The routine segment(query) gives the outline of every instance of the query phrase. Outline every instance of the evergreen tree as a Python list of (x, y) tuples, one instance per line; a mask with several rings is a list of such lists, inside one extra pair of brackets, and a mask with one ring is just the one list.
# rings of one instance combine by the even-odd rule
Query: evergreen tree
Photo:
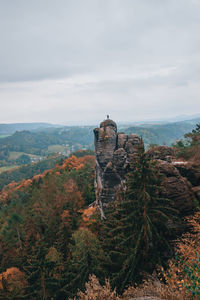
[(156, 162), (151, 161), (145, 151), (143, 141), (138, 148), (138, 152), (132, 156), (131, 165), (131, 170), (127, 177), (127, 182), (123, 192), (119, 196), (118, 203), (114, 204), (114, 208), (107, 212), (107, 221), (105, 223), (105, 231), (108, 241), (104, 244), (110, 253), (112, 262), (111, 270), (114, 272), (111, 276), (114, 286), (117, 286), (119, 291), (123, 290), (127, 284), (137, 281), (141, 278), (141, 272), (151, 272), (158, 263), (161, 264), (169, 253), (170, 249), (168, 242), (170, 235), (169, 220), (173, 217), (176, 212), (172, 207), (170, 199), (161, 198), (161, 177), (156, 166)]
[(196, 134), (200, 134), (200, 123), (198, 124), (196, 124), (196, 128), (192, 130), (192, 133)]
[(105, 278), (105, 274), (103, 266), (105, 260), (104, 253), (102, 249), (99, 241), (95, 235), (87, 229), (82, 228), (78, 230), (73, 234), (71, 249), (71, 260), (69, 260), (68, 265), (66, 272), (66, 284), (63, 288), (66, 294), (66, 296), (71, 297), (75, 295), (78, 289), (82, 290), (85, 288), (85, 284), (88, 280), (90, 275), (94, 274), (101, 280)]
[(44, 240), (40, 239), (33, 245), (33, 243), (27, 253), (23, 268), (26, 274), (26, 278), (28, 283), (26, 290), (26, 295), (28, 295), (26, 299), (61, 299), (57, 297), (61, 288), (61, 276), (63, 267), (62, 266), (62, 258), (61, 254), (57, 251), (55, 247), (48, 248)]
[(11, 215), (7, 220), (7, 225), (2, 228), (1, 233), (2, 237), (9, 243), (10, 243), (12, 239), (12, 242), (15, 242), (16, 246), (22, 249), (22, 243), (19, 225), (23, 223), (23, 219), (19, 214), (14, 212)]

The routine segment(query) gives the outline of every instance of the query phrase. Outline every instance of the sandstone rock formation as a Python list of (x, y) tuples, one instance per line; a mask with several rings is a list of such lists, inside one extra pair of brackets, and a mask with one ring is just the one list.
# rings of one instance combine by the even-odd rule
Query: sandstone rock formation
[(179, 163), (174, 163), (174, 164), (179, 171), (181, 175), (189, 180), (193, 186), (200, 186), (200, 164), (193, 163), (189, 162), (177, 162)]
[(166, 161), (171, 162), (173, 157), (175, 156), (175, 151), (172, 147), (164, 146), (156, 146), (152, 148), (147, 151), (149, 158), (154, 159), (158, 159)]
[(161, 174), (163, 174), (162, 187), (163, 187), (162, 192), (163, 197), (170, 199), (174, 201), (174, 207), (179, 211), (181, 215), (187, 215), (193, 212), (195, 195), (192, 190), (192, 186), (191, 184), (186, 178), (182, 177), (180, 173), (176, 167), (171, 163), (169, 163), (163, 160), (159, 160), (158, 163), (158, 167), (160, 171)]
[[(107, 119), (100, 124), (100, 128), (94, 128), (95, 144), (96, 158), (95, 181), (95, 190), (97, 203), (101, 209), (109, 202), (115, 200), (116, 192), (125, 179), (125, 175), (126, 175), (129, 169), (130, 155), (137, 151), (137, 147), (141, 140), (139, 136), (131, 134), (127, 135), (121, 132), (119, 134), (117, 131), (117, 126), (115, 122), (109, 119)], [(103, 209), (102, 212), (103, 215)]]
[(162, 185), (162, 196), (169, 199), (173, 200), (175, 208), (179, 211), (181, 216), (189, 215), (193, 210), (196, 197), (195, 193), (193, 190), (193, 186), (186, 176), (184, 176), (180, 171), (180, 167), (186, 168), (187, 162), (177, 162), (175, 158), (175, 152), (173, 148), (165, 146), (157, 146), (147, 151), (150, 158), (158, 161), (158, 167), (160, 172), (163, 176)]
[[(126, 175), (130, 169), (130, 160), (131, 154), (137, 152), (138, 146), (142, 139), (137, 135), (131, 134), (127, 135), (117, 131), (117, 126), (115, 122), (109, 119), (107, 119), (100, 124), (100, 128), (94, 128), (96, 158), (95, 179), (95, 184), (96, 202), (100, 209), (103, 217), (104, 217), (103, 207), (108, 203), (115, 200), (117, 191), (125, 180)], [(165, 146), (159, 146), (148, 151), (149, 157), (158, 161), (158, 167), (162, 175), (163, 173), (163, 197), (164, 197), (174, 200), (175, 206), (179, 211), (181, 215), (186, 215), (191, 213), (194, 207), (195, 199), (200, 197), (199, 194), (199, 189), (194, 190), (191, 182), (179, 172), (180, 165), (173, 164), (173, 159), (174, 151), (172, 148)]]

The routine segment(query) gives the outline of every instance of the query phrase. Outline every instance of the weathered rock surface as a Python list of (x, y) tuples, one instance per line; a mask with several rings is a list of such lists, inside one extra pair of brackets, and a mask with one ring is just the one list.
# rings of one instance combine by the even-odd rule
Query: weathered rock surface
[(191, 183), (194, 186), (200, 186), (200, 166), (196, 164), (192, 163), (178, 162), (174, 162), (174, 164), (179, 171), (182, 176), (187, 178)]
[[(116, 197), (116, 193), (120, 186), (125, 180), (126, 175), (130, 169), (130, 159), (132, 154), (137, 152), (141, 139), (139, 136), (132, 134), (127, 135), (121, 132), (117, 133), (117, 126), (115, 122), (109, 119), (107, 119), (100, 124), (100, 128), (94, 128), (96, 159), (95, 185), (96, 199), (97, 203), (101, 208), (111, 201), (114, 201)], [(162, 175), (163, 173), (163, 180), (162, 184), (163, 188), (163, 196), (170, 199), (174, 200), (175, 209), (176, 207), (183, 216), (191, 213), (193, 209), (195, 199), (200, 199), (200, 193), (199, 189), (193, 189), (193, 184), (188, 180), (189, 174), (194, 174), (194, 170), (190, 171), (188, 167), (173, 163), (174, 151), (172, 148), (165, 146), (158, 146), (148, 151), (149, 157), (158, 161), (158, 167)], [(199, 185), (199, 174), (197, 171), (193, 177), (196, 185)], [(183, 176), (184, 172), (188, 176)]]
[(185, 178), (181, 176), (181, 175), (177, 169), (174, 165), (163, 160), (159, 160), (158, 169), (159, 167), (160, 173), (164, 175), (163, 178), (162, 184), (163, 188), (163, 197), (165, 197), (174, 201), (174, 205), (175, 207), (181, 214), (186, 215), (191, 213), (194, 207), (194, 203), (195, 195), (193, 191), (192, 190), (192, 186), (190, 182)]
[(192, 188), (192, 190), (195, 194), (196, 197), (199, 201), (200, 203), (200, 186), (196, 186)]
[(106, 205), (109, 202), (115, 200), (116, 192), (121, 184), (125, 180), (125, 176), (129, 169), (130, 155), (137, 151), (137, 147), (141, 140), (139, 136), (131, 134), (127, 135), (121, 132), (117, 134), (117, 126), (115, 122), (109, 119), (107, 119), (100, 124), (100, 128), (95, 128), (94, 131), (95, 140), (96, 162), (95, 189), (96, 193), (96, 197), (98, 204)]
[(172, 147), (164, 146), (156, 146), (147, 151), (148, 154), (151, 159), (157, 159), (164, 160), (170, 162), (171, 162), (173, 157), (174, 157), (175, 153), (174, 149)]

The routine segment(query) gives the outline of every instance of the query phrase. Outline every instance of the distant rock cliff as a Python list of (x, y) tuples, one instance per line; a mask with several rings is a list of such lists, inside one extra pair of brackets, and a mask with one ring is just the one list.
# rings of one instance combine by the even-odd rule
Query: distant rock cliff
[[(94, 128), (94, 134), (96, 157), (95, 178), (95, 182), (96, 204), (100, 207), (103, 218), (104, 216), (103, 208), (108, 202), (116, 200), (116, 194), (122, 184), (126, 180), (126, 175), (130, 170), (130, 162), (131, 154), (137, 152), (138, 146), (142, 140), (138, 135), (130, 134), (128, 135), (117, 131), (117, 126), (115, 122), (109, 119), (107, 119), (100, 124), (100, 128)], [(158, 160), (158, 167), (163, 175), (163, 196), (173, 200), (176, 208), (180, 211), (181, 215), (189, 214), (193, 210), (195, 195), (192, 185), (186, 178), (182, 176), (177, 168), (171, 161), (173, 154), (172, 148), (161, 146), (153, 150), (149, 151), (150, 158)]]

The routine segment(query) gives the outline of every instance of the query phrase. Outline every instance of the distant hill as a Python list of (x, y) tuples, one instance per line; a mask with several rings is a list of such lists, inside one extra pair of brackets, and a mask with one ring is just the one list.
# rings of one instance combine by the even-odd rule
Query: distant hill
[(28, 154), (44, 156), (48, 155), (50, 153), (59, 153), (64, 155), (68, 155), (72, 152), (81, 149), (93, 149), (93, 127), (83, 127), (74, 126), (70, 127), (55, 128), (53, 127), (45, 128), (40, 131), (29, 131), (25, 130), (21, 131), (17, 131), (12, 135), (5, 137), (0, 138), (0, 161), (6, 159), (7, 163), (10, 158), (12, 152), (19, 152), (22, 154)]
[(41, 130), (45, 128), (52, 127), (55, 125), (48, 123), (12, 123), (10, 124), (0, 124), (0, 135), (9, 135), (15, 133), (17, 131), (30, 130), (28, 131), (36, 130), (40, 129)]
[(160, 145), (165, 144), (170, 146), (173, 143), (177, 140), (183, 138), (185, 133), (189, 132), (194, 128), (196, 124), (200, 122), (200, 118), (197, 119), (189, 120), (178, 122), (163, 124), (156, 125), (154, 124), (141, 124), (141, 126), (132, 126), (127, 128), (123, 128), (123, 131), (128, 134), (131, 133), (137, 134), (142, 137), (146, 145), (151, 144), (156, 144)]
[[(59, 153), (64, 155), (68, 155), (72, 152), (81, 149), (94, 149), (94, 143), (93, 126), (68, 126), (62, 127), (56, 126), (46, 123), (27, 123), (25, 124), (10, 124), (5, 126), (11, 126), (7, 134), (13, 130), (29, 127), (32, 130), (15, 131), (15, 133), (9, 136), (0, 139), (0, 160), (8, 161), (12, 156), (12, 152), (18, 152), (35, 155), (45, 156), (50, 153)], [(163, 145), (162, 144), (170, 145), (179, 139), (183, 138), (184, 134), (190, 132), (194, 128), (197, 123), (200, 123), (200, 118), (189, 120), (163, 124), (140, 124), (139, 126), (127, 125), (119, 126), (119, 131), (122, 131), (128, 134), (131, 133), (142, 136), (146, 145), (153, 144)], [(0, 129), (2, 129), (4, 125), (0, 125)], [(4, 129), (4, 134), (6, 133)]]

